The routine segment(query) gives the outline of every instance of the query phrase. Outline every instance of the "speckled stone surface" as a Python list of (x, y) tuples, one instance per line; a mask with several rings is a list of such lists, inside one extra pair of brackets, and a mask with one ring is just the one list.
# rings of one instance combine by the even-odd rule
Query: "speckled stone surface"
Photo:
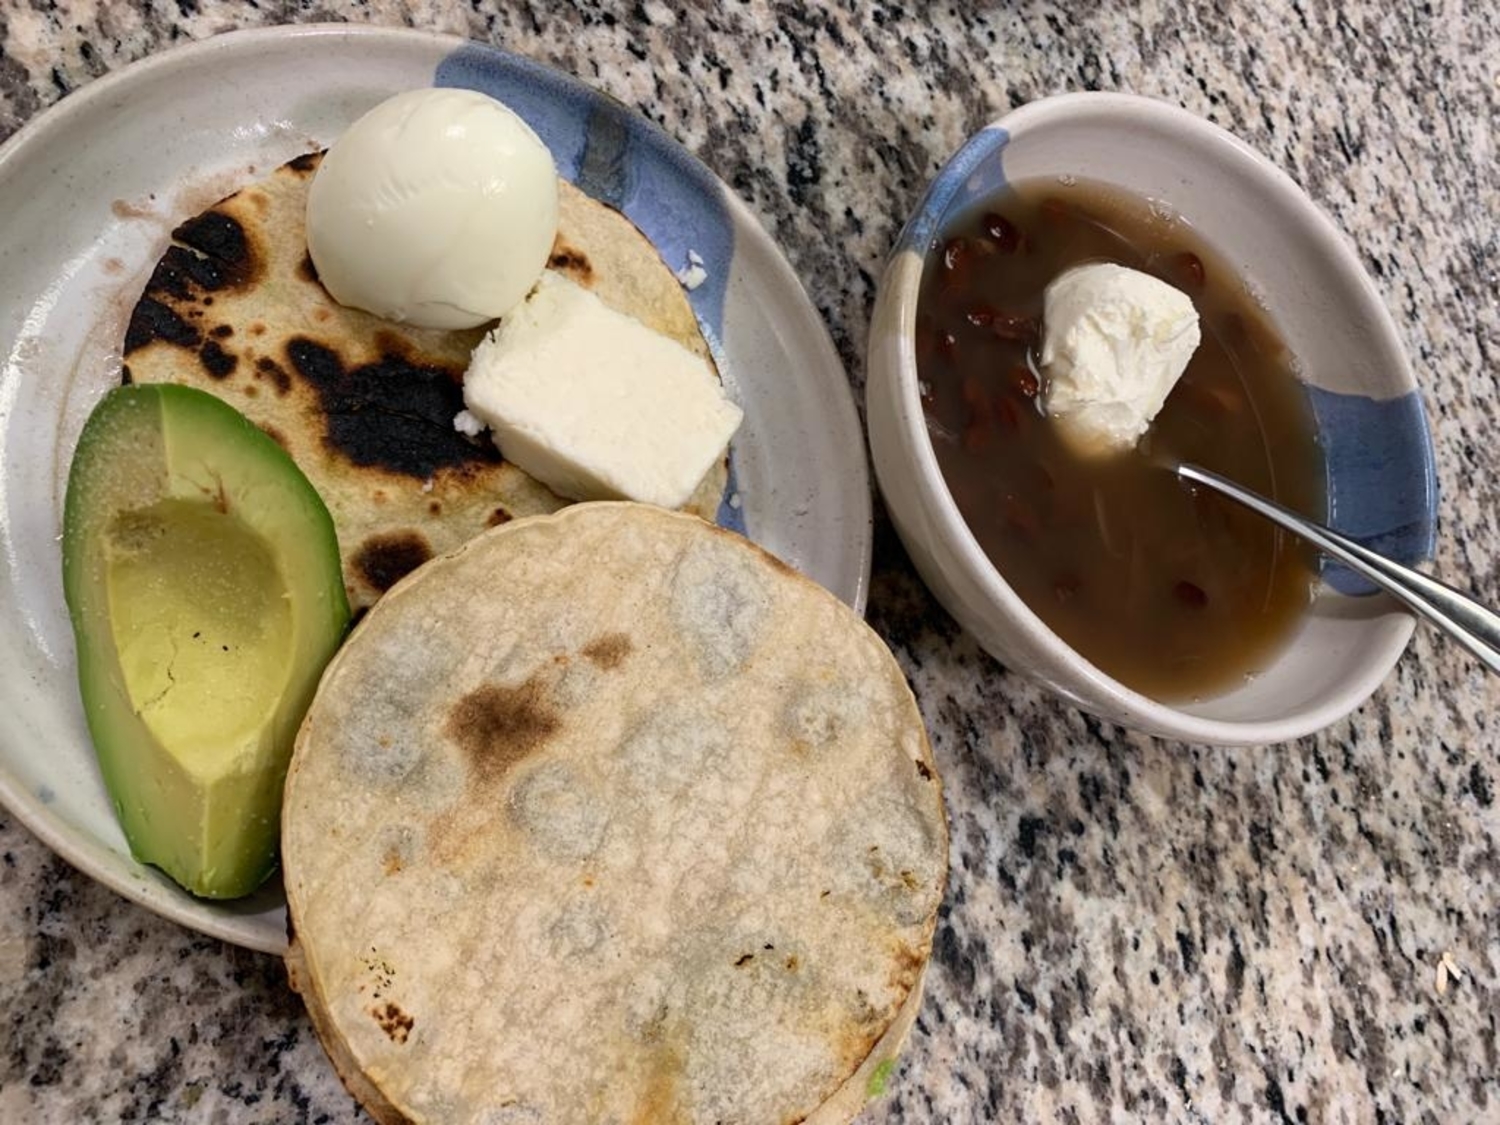
[[(988, 659), (929, 598), (882, 519), (869, 614), (910, 674), (945, 775), (953, 832), (953, 872), (922, 1015), (892, 1094), (869, 1110), (870, 1122), (1106, 1121), (1500, 1121), (1500, 809), (1500, 683), (1425, 631), (1367, 707), (1321, 736), (1270, 749), (1226, 751), (1163, 744), (1102, 725), (1048, 698)], [(422, 26), (495, 42), (580, 75), (656, 119), (745, 197), (781, 244), (828, 322), (856, 389), (862, 387), (862, 343), (882, 258), (928, 175), (979, 124), (1033, 97), (1082, 87), (1138, 91), (1176, 102), (1230, 128), (1290, 172), (1349, 233), (1398, 323), (1425, 390), (1444, 490), (1438, 571), (1500, 604), (1500, 444), (1493, 439), (1500, 363), (1500, 7), (1493, 3), (1149, 3), (1137, 6), (1020, 3), (979, 16), (971, 4), (738, 2), (674, 8), (666, 4), (460, 3), (5, 0), (0, 5), (0, 134), (8, 134), (85, 82), (172, 43), (240, 26), (331, 18)], [(277, 962), (175, 928), (78, 875), (0, 811), (0, 1121), (354, 1122), (362, 1117), (333, 1075)]]

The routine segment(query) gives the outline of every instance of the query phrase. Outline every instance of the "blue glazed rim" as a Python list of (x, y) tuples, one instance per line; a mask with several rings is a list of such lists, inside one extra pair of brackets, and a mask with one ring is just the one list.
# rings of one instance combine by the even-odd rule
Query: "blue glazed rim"
[[(1439, 496), (1434, 450), (1422, 395), (1407, 371), (1410, 390), (1388, 399), (1326, 390), (1299, 377), (1312, 418), (1325, 469), (1326, 525), (1371, 549), (1407, 566), (1428, 562), (1433, 557)], [(1012, 132), (997, 122), (977, 132), (948, 160), (928, 187), (898, 239), (892, 257), (911, 252), (924, 259), (938, 233), (954, 215), (1008, 185), (1004, 157)], [(1325, 556), (1319, 556), (1322, 580), (1341, 595), (1366, 596), (1378, 591), (1367, 579)], [(1224, 130), (1194, 118), (1199, 125), (1207, 125), (1235, 147), (1249, 154), (1311, 206), (1332, 231), (1339, 228), (1288, 176)], [(1347, 271), (1357, 274), (1369, 299), (1390, 319), (1385, 304), (1345, 237), (1336, 248)], [(1077, 94), (1061, 97), (1148, 103), (1159, 110), (1165, 104), (1131, 95)]]

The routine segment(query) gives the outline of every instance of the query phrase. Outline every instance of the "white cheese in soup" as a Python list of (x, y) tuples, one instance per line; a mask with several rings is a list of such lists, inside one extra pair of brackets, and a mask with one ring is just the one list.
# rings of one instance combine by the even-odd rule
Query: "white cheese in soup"
[(1044, 295), (1043, 337), (1040, 361), (1046, 378), (1045, 409), (1075, 448), (1087, 453), (1111, 453), (1131, 448), (1148, 429), (1200, 343), (1199, 319), (1191, 299), (1178, 289), (1144, 272), (1109, 263), (1095, 263), (1072, 268), (1049, 283)]

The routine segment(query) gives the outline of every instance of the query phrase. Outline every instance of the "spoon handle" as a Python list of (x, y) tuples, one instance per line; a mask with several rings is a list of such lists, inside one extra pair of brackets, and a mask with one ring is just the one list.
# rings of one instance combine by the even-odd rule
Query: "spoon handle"
[(1478, 657), (1492, 671), (1500, 673), (1500, 616), (1456, 590), (1409, 567), (1394, 562), (1219, 475), (1191, 464), (1180, 464), (1176, 470), (1180, 478), (1212, 488), (1292, 532), (1361, 573), (1448, 634)]

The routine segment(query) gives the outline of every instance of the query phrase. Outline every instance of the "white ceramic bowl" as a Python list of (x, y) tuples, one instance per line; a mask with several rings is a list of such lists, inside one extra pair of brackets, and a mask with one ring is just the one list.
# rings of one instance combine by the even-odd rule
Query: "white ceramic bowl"
[(1413, 632), (1413, 619), (1341, 568), (1326, 567), (1307, 615), (1274, 664), (1236, 689), (1192, 704), (1166, 705), (1131, 690), (1094, 667), (1040, 622), (990, 563), (963, 520), (939, 470), (920, 402), (913, 340), (923, 256), (949, 219), (1013, 181), (1071, 177), (1101, 181), (1165, 204), (1185, 220), (1256, 290), (1300, 365), (1327, 466), (1328, 518), (1332, 526), (1403, 562), (1430, 558), (1436, 497), (1431, 446), (1421, 401), (1391, 318), (1343, 235), (1288, 177), (1229, 133), (1176, 107), (1126, 94), (1070, 94), (1026, 105), (976, 134), (942, 169), (910, 218), (882, 279), (868, 346), (868, 418), (876, 476), (894, 522), (921, 575), (944, 605), (994, 657), (1100, 717), (1164, 737), (1219, 744), (1270, 743), (1312, 733), (1357, 709), (1389, 673)]

